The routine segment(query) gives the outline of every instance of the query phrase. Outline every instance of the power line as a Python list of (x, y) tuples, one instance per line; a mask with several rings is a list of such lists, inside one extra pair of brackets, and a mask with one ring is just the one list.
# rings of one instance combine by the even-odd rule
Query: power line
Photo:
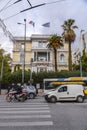
[(7, 5), (3, 7), (4, 8), (0, 10), (0, 12), (4, 11), (5, 10), (17, 3), (23, 0), (19, 0), (15, 1), (12, 5), (11, 3), (8, 7)]
[(18, 13), (12, 15), (2, 20), (4, 21), (13, 17), (21, 13), (34, 8), (41, 6), (45, 5), (44, 4), (40, 4), (40, 5), (33, 6), (27, 9), (23, 10)]
[(32, 8), (32, 5), (29, 0), (27, 0), (27, 1)]
[(9, 0), (5, 5), (0, 11), (1, 13), (3, 11), (12, 0)]
[(7, 17), (4, 19), (2, 20), (4, 21), (13, 17), (19, 14), (24, 12), (38, 7), (43, 6), (47, 4), (51, 4), (64, 1), (66, 0), (58, 0), (56, 1), (45, 3), (44, 3), (34, 6), (33, 7), (29, 1), (28, 1), (31, 7), (23, 10), (18, 13), (12, 15), (8, 17)]

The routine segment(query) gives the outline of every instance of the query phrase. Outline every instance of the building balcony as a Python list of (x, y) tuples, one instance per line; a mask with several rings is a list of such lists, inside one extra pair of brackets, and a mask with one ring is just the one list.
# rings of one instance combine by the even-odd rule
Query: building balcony
[(68, 62), (58, 62), (57, 65), (60, 65), (58, 66), (63, 65), (64, 65), (68, 66)]

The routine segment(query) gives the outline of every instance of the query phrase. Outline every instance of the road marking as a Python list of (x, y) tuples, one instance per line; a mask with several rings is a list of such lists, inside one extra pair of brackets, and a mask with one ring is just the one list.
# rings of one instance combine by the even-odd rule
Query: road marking
[(1, 103), (0, 101), (0, 128), (3, 127), (3, 128), (5, 127), (9, 128), (10, 127), (24, 127), (24, 126), (26, 127), (31, 126), (31, 127), (35, 126), (33, 127), (42, 126), (52, 126), (53, 124), (53, 120), (52, 122), (49, 106), (49, 104), (43, 101), (45, 100), (41, 99), (27, 100), (26, 101), (22, 103), (23, 102), (6, 102), (5, 98)]
[(30, 108), (0, 108), (0, 111), (7, 111), (20, 110), (32, 110), (30, 109), (35, 110), (42, 110), (45, 109), (43, 110), (47, 109), (46, 110), (50, 108), (46, 107), (44, 107), (40, 108), (42, 107), (37, 108), (39, 107), (32, 108), (28, 107)]
[(15, 114), (20, 113), (18, 114), (22, 113), (21, 114), (25, 113), (29, 114), (30, 113), (49, 113), (51, 111), (47, 110), (34, 111), (36, 110), (32, 111), (0, 111), (0, 114), (12, 114), (17, 113)]
[(2, 116), (0, 120), (3, 119), (20, 119), (24, 118), (22, 119), (27, 118), (25, 119), (32, 118), (51, 118), (51, 115), (13, 115), (15, 116), (11, 115), (5, 115), (7, 116)]
[(40, 121), (38, 122), (10, 122), (0, 123), (0, 127), (14, 126), (46, 126), (53, 125), (53, 122), (51, 121)]
[(8, 108), (6, 107), (17, 107), (15, 108), (20, 107), (20, 108), (23, 107), (37, 107), (35, 106), (42, 107), (49, 107), (49, 106), (44, 104), (40, 105), (36, 104), (37, 105), (33, 104), (34, 105), (30, 104), (27, 105), (23, 104), (25, 105), (18, 104), (14, 103), (16, 104), (13, 104), (9, 103), (11, 104), (6, 104), (4, 105), (0, 104), (0, 108), (4, 107)]

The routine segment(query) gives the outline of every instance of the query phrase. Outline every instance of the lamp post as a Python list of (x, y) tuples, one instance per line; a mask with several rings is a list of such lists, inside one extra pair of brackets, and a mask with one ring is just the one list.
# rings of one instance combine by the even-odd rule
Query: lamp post
[(86, 49), (85, 48), (85, 43), (83, 48), (84, 36), (83, 32), (86, 30), (82, 30), (80, 31), (81, 43), (81, 48), (79, 56), (80, 60), (79, 58), (80, 62), (80, 77), (84, 76), (83, 75), (82, 70), (82, 60), (81, 62), (82, 50)]
[(1, 80), (3, 76), (3, 71), (4, 61), (4, 57), (2, 58), (1, 69)]
[(82, 71), (82, 67), (81, 56), (80, 59), (80, 77), (82, 77), (83, 76)]
[(22, 70), (22, 83), (24, 83), (25, 73), (24, 75), (25, 67), (25, 51), (26, 39), (26, 19), (24, 19), (24, 23), (19, 23), (17, 24), (24, 25), (24, 42), (23, 53), (23, 57)]

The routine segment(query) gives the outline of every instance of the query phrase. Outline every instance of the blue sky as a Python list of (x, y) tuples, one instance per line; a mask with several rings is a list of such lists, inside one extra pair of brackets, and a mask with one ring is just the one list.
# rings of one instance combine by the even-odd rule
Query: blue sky
[[(83, 28), (83, 30), (87, 31), (87, 0), (60, 0), (58, 3), (58, 0), (30, 0), (32, 6), (44, 3), (48, 3), (46, 5), (30, 10), (27, 11), (23, 13), (21, 13), (15, 16), (8, 19), (7, 19), (8, 17), (18, 13), (23, 10), (30, 7), (29, 2), (28, 4), (27, 0), (22, 0), (22, 1), (2, 11), (0, 11), (0, 17), (3, 21), (7, 28), (12, 34), (14, 36), (24, 36), (24, 26), (16, 24), (19, 22), (23, 23), (25, 18), (27, 21), (26, 20), (27, 30), (27, 36), (29, 36), (32, 34), (57, 34), (61, 35), (62, 31), (61, 25), (65, 22), (64, 21), (70, 18), (75, 20), (75, 23), (78, 27), (79, 28), (75, 31), (77, 36), (74, 45), (71, 47), (76, 49), (79, 40), (80, 34), (80, 32)], [(1, 28), (0, 29), (0, 45), (1, 43), (3, 48), (4, 47), (8, 49), (10, 52), (12, 49), (12, 44), (6, 36), (4, 36), (4, 34)], [(9, 2), (8, 6), (12, 4), (18, 0), (0, 0), (0, 10)], [(42, 24), (47, 23), (45, 22), (50, 22), (50, 28), (43, 27)], [(33, 29), (33, 26), (29, 24), (29, 21), (32, 20), (35, 22), (35, 26)], [(50, 3), (50, 2), (56, 2), (51, 4)]]

